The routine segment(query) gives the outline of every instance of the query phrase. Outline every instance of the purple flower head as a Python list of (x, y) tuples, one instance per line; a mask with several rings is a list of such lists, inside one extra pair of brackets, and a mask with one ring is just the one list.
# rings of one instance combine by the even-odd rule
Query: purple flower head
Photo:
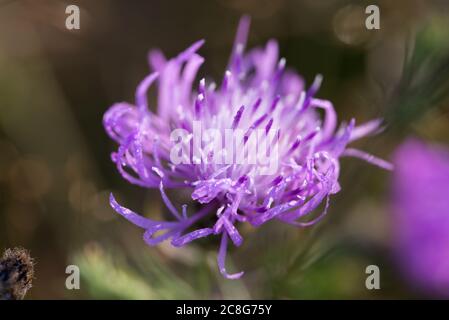
[(448, 199), (449, 191), (449, 150), (441, 147), (427, 145), (420, 141), (411, 139), (399, 147), (394, 158), (397, 168), (393, 177), (394, 204), (393, 211), (393, 223), (395, 250), (400, 266), (408, 278), (417, 286), (433, 294), (437, 294), (449, 297), (449, 203)]
[[(380, 120), (375, 120), (356, 127), (354, 119), (337, 129), (336, 113), (331, 101), (315, 98), (323, 77), (317, 76), (309, 88), (305, 90), (302, 78), (293, 71), (286, 68), (285, 59), (279, 59), (277, 42), (269, 41), (265, 47), (244, 52), (250, 19), (243, 17), (240, 23), (227, 70), (218, 84), (204, 78), (194, 85), (198, 70), (205, 60), (197, 53), (204, 41), (198, 41), (174, 58), (167, 60), (159, 50), (150, 52), (149, 61), (153, 71), (137, 87), (135, 105), (120, 103), (113, 105), (104, 116), (104, 126), (107, 132), (119, 145), (118, 151), (111, 155), (121, 175), (132, 184), (148, 188), (159, 188), (162, 198), (173, 217), (173, 221), (157, 221), (146, 218), (118, 204), (111, 194), (110, 202), (115, 211), (144, 230), (144, 240), (152, 246), (170, 238), (172, 246), (180, 247), (198, 238), (215, 235), (222, 236), (218, 256), (219, 271), (229, 279), (239, 278), (243, 273), (228, 274), (224, 265), (229, 238), (237, 247), (244, 241), (238, 230), (239, 224), (248, 223), (256, 227), (274, 219), (299, 227), (309, 226), (318, 222), (328, 212), (329, 196), (341, 190), (338, 181), (340, 167), (338, 159), (342, 156), (359, 157), (386, 169), (392, 168), (389, 163), (358, 150), (345, 147), (351, 141), (379, 131)], [(192, 199), (202, 205), (201, 210), (188, 216), (186, 204), (179, 209), (170, 201), (165, 192), (165, 188), (182, 188), (190, 191)], [(152, 84), (158, 85), (157, 113), (150, 112), (146, 94)], [(214, 222), (208, 227), (186, 233), (198, 221), (206, 218), (209, 222), (212, 216)], [(269, 150), (269, 165), (259, 160), (260, 150)], [(324, 211), (312, 218), (307, 217), (324, 201)], [(229, 133), (239, 132), (239, 138), (227, 139)], [(244, 160), (256, 156), (256, 161), (236, 161), (242, 155)], [(208, 140), (214, 141), (213, 148), (205, 148)], [(215, 148), (219, 144), (227, 147)], [(198, 139), (198, 134), (206, 140)]]

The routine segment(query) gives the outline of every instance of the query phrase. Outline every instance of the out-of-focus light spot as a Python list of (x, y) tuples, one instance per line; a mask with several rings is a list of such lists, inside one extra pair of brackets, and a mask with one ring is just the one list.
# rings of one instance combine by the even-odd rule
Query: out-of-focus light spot
[(355, 46), (363, 44), (368, 40), (370, 36), (368, 31), (365, 26), (366, 15), (364, 12), (365, 8), (363, 6), (353, 5), (349, 5), (337, 11), (333, 19), (333, 29), (336, 36), (340, 41), (346, 44)]

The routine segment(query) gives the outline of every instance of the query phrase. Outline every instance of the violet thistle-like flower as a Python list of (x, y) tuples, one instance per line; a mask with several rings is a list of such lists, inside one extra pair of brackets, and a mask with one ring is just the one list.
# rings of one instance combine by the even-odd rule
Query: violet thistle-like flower
[[(266, 46), (244, 53), (250, 20), (245, 16), (240, 23), (227, 70), (219, 86), (203, 78), (196, 89), (193, 83), (204, 60), (197, 52), (205, 41), (198, 41), (173, 59), (166, 59), (160, 51), (150, 51), (149, 62), (154, 72), (145, 77), (137, 88), (135, 105), (124, 103), (114, 104), (104, 115), (104, 126), (109, 136), (119, 144), (118, 150), (111, 155), (122, 177), (133, 184), (146, 188), (159, 188), (163, 200), (174, 219), (170, 221), (157, 221), (146, 218), (120, 205), (111, 193), (110, 203), (114, 210), (134, 224), (144, 229), (144, 241), (152, 246), (170, 238), (172, 246), (181, 247), (196, 239), (212, 235), (222, 235), (217, 262), (222, 275), (230, 279), (239, 278), (243, 273), (228, 274), (225, 267), (225, 258), (229, 239), (238, 247), (244, 241), (236, 226), (241, 223), (248, 223), (256, 227), (274, 219), (299, 227), (311, 226), (326, 216), (330, 196), (341, 190), (338, 181), (340, 168), (339, 158), (343, 156), (359, 157), (386, 169), (392, 169), (389, 163), (358, 150), (345, 148), (353, 140), (379, 131), (380, 120), (374, 120), (356, 128), (354, 119), (337, 129), (336, 115), (332, 102), (315, 97), (323, 77), (317, 76), (310, 88), (304, 90), (302, 77), (286, 68), (285, 59), (279, 59), (277, 41), (269, 41)], [(212, 128), (224, 136), (226, 130), (239, 130), (245, 134), (232, 144), (236, 153), (244, 152), (251, 157), (248, 147), (263, 143), (277, 150), (277, 167), (268, 174), (259, 174), (262, 166), (257, 163), (237, 163), (233, 154), (230, 162), (208, 161), (226, 158), (232, 150), (190, 152), (195, 145), (195, 123), (201, 123), (200, 133)], [(165, 192), (165, 188), (181, 188), (190, 190), (192, 199), (202, 205), (202, 209), (191, 215), (187, 215), (187, 206), (183, 205), (181, 211), (170, 201)], [(158, 91), (157, 114), (150, 111), (146, 95), (151, 85), (157, 82)], [(199, 220), (216, 216), (214, 225), (187, 233), (185, 232)], [(180, 143), (173, 138), (172, 133), (180, 128), (189, 136)], [(304, 221), (324, 201), (324, 210), (314, 218)], [(174, 147), (183, 155), (175, 164), (172, 160)], [(261, 132), (263, 137), (255, 142), (254, 137)], [(324, 119), (321, 119), (319, 109), (324, 110)]]
[(6, 249), (3, 256), (0, 260), (0, 300), (22, 300), (25, 296), (27, 292), (32, 286), (32, 282), (34, 271), (34, 263), (27, 250), (20, 248)]
[(399, 147), (395, 154), (394, 161), (397, 165), (393, 178), (393, 233), (396, 256), (402, 271), (415, 286), (429, 293), (449, 297), (449, 203), (448, 199), (449, 181), (449, 149), (439, 146), (426, 145), (423, 141), (409, 139)]

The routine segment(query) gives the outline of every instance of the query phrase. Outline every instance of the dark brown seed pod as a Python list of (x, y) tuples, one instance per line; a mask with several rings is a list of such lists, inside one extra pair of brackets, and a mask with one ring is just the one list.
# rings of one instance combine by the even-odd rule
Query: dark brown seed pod
[(0, 261), (0, 300), (20, 300), (24, 298), (28, 290), (32, 287), (32, 283), (34, 268), (33, 260), (26, 249), (20, 248), (6, 249)]

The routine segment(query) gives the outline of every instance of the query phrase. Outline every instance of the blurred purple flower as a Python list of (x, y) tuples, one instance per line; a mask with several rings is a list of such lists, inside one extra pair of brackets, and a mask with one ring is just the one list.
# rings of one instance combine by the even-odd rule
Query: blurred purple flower
[[(270, 40), (264, 48), (256, 48), (244, 54), (250, 19), (245, 17), (241, 20), (227, 70), (220, 85), (201, 79), (197, 89), (192, 88), (197, 72), (204, 60), (197, 52), (205, 41), (198, 41), (176, 57), (168, 61), (160, 51), (150, 51), (149, 61), (154, 72), (148, 75), (137, 88), (135, 105), (120, 103), (113, 105), (104, 116), (104, 126), (107, 132), (119, 145), (118, 151), (112, 154), (112, 158), (122, 176), (131, 183), (147, 188), (159, 188), (162, 198), (175, 220), (161, 222), (148, 219), (118, 204), (112, 194), (110, 200), (112, 207), (125, 218), (145, 230), (144, 239), (151, 246), (170, 238), (173, 246), (182, 246), (196, 239), (212, 235), (221, 235), (218, 262), (220, 273), (231, 279), (239, 278), (243, 273), (227, 274), (225, 265), (228, 237), (238, 247), (244, 241), (235, 225), (246, 222), (256, 227), (274, 219), (300, 227), (313, 225), (327, 213), (330, 195), (339, 192), (339, 156), (359, 157), (386, 169), (391, 169), (391, 164), (358, 150), (346, 148), (348, 142), (379, 131), (380, 120), (374, 120), (356, 128), (354, 119), (337, 129), (336, 113), (330, 101), (315, 98), (322, 76), (317, 76), (311, 87), (304, 91), (302, 78), (285, 67), (285, 59), (279, 59), (277, 42)], [(240, 129), (247, 133), (234, 148), (240, 151), (253, 142), (249, 138), (259, 129), (265, 129), (265, 140), (278, 146), (279, 166), (274, 174), (264, 175), (254, 174), (258, 168), (255, 164), (219, 164), (202, 161), (198, 164), (184, 163), (174, 164), (169, 156), (175, 143), (170, 138), (173, 130), (181, 128), (193, 134), (193, 121), (201, 121), (202, 130), (213, 128), (222, 132), (228, 129)], [(180, 213), (165, 194), (165, 188), (184, 188), (190, 190), (192, 199), (203, 205), (200, 211), (188, 216), (185, 204)], [(147, 91), (156, 80), (158, 87), (157, 114), (151, 112), (146, 98)], [(201, 219), (217, 216), (213, 225), (188, 233), (184, 232)], [(324, 212), (306, 222), (297, 220), (310, 214), (324, 201)], [(268, 131), (278, 128), (273, 139), (268, 139)], [(205, 160), (218, 155), (210, 153), (200, 155)], [(317, 108), (325, 111), (323, 120)], [(190, 141), (184, 147), (190, 147)]]
[(396, 166), (393, 183), (394, 199), (394, 233), (397, 256), (402, 269), (408, 278), (418, 287), (425, 289), (431, 293), (449, 296), (449, 149), (437, 146), (429, 146), (418, 140), (410, 139), (400, 146), (397, 151), (394, 159)]

